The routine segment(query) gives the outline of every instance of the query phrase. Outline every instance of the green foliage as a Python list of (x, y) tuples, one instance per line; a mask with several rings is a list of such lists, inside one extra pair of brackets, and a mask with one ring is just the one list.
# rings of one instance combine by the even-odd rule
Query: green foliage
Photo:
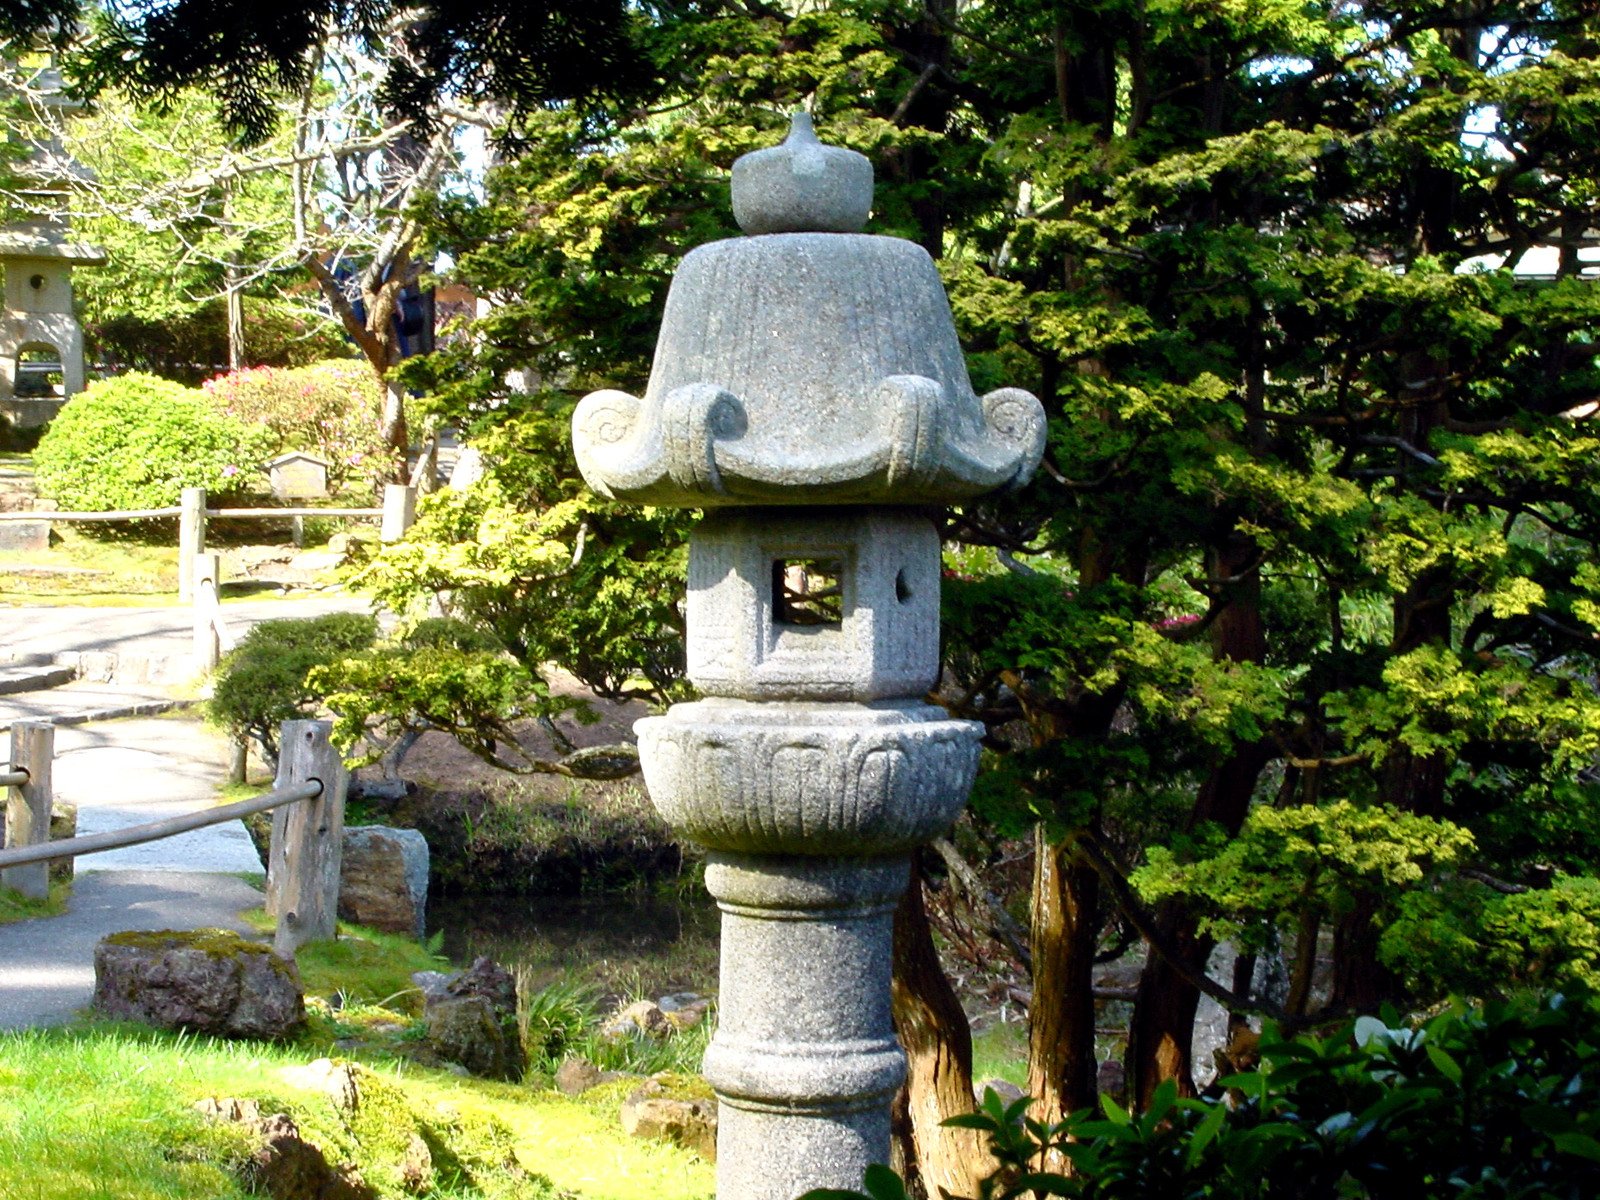
[[(577, 702), (564, 697), (552, 697), (542, 683), (502, 652), (458, 649), (452, 646), (412, 646), (401, 642), (313, 668), (306, 684), (336, 716), (334, 740), (353, 761), (364, 764), (378, 761), (385, 749), (406, 733), (435, 730), (447, 733), (476, 755), (506, 770), (517, 769), (518, 744), (510, 723), (521, 718), (551, 716), (577, 707)], [(358, 749), (364, 742), (371, 748), (363, 754)]]
[(217, 412), (201, 392), (148, 375), (135, 373), (94, 383), (67, 403), (40, 441), (34, 459), (39, 489), (69, 510), (102, 511), (176, 506), (184, 487), (202, 487), (217, 495), (233, 494), (257, 481), (268, 442), (263, 431)]
[(222, 412), (247, 423), (264, 427), (273, 437), (272, 454), (293, 450), (309, 451), (327, 461), (330, 490), (337, 491), (353, 481), (373, 485), (387, 478), (391, 466), (384, 457), (385, 446), (379, 431), (382, 399), (379, 387), (368, 365), (351, 360), (330, 360), (293, 368), (253, 367), (208, 379), (202, 387)]
[(1342, 800), (1324, 804), (1253, 810), (1236, 838), (1227, 839), (1214, 827), (1193, 840), (1200, 854), (1186, 859), (1164, 846), (1151, 847), (1146, 865), (1131, 873), (1130, 881), (1150, 904), (1181, 898), (1202, 914), (1201, 928), (1216, 937), (1249, 936), (1244, 930), (1281, 920), (1286, 926), (1310, 916), (1333, 917), (1351, 909), (1357, 891), (1396, 894), (1420, 882), (1439, 866), (1451, 864), (1474, 848), (1471, 834), (1455, 825), (1382, 806), (1361, 808)]
[(564, 449), (569, 409), (524, 400), (507, 407), (475, 442), (487, 457), (488, 475), (466, 490), (446, 488), (421, 502), (417, 521), (401, 542), (386, 546), (354, 581), (394, 611), (419, 613), (440, 601), (453, 616), (493, 638), (521, 666), (529, 682), (522, 698), (530, 715), (551, 715), (572, 704), (551, 696), (541, 673), (552, 663), (570, 672), (603, 698), (631, 696), (664, 702), (683, 694), (682, 617), (677, 604), (685, 565), (686, 519), (680, 514), (618, 506), (598, 499), (581, 487)]
[(1395, 921), (1385, 929), (1379, 944), (1380, 957), (1419, 993), (1447, 990), (1494, 996), (1519, 987), (1561, 987), (1600, 992), (1600, 881), (1590, 876), (1556, 875), (1548, 887), (1504, 892), (1460, 879), (1402, 896)]
[(280, 724), (312, 715), (318, 704), (318, 695), (306, 682), (311, 669), (372, 646), (377, 636), (377, 620), (365, 614), (335, 613), (312, 618), (267, 620), (252, 627), (218, 665), (213, 694), (207, 704), (208, 717), (237, 738), (248, 737), (257, 742), (268, 762), (276, 762)]
[[(198, 385), (229, 359), (225, 300), (214, 299), (198, 303), (192, 310), (156, 316), (116, 311), (115, 305), (126, 302), (108, 297), (103, 302), (109, 314), (84, 323), (89, 359), (116, 373), (140, 371), (193, 386)], [(298, 311), (273, 298), (247, 299), (249, 338), (246, 349), (251, 362), (280, 367), (304, 365), (340, 352), (345, 342), (330, 324), (315, 315)]]
[[(593, 387), (641, 388), (670, 270), (689, 247), (728, 234), (726, 172), (736, 154), (775, 140), (783, 109), (808, 106), (825, 136), (870, 156), (878, 182), (872, 230), (916, 238), (939, 262), (975, 382), (1034, 389), (1050, 417), (1048, 459), (1029, 489), (952, 516), (942, 700), (989, 731), (974, 807), (992, 830), (1107, 848), (1103, 872), (1138, 871), (1199, 971), (1209, 931), (1295, 931), (1306, 1005), (1323, 922), (1334, 922), (1338, 1003), (1372, 1007), (1401, 986), (1377, 970), (1377, 943), (1397, 922), (1447, 943), (1427, 899), (1468, 904), (1471, 944), (1491, 944), (1491, 910), (1525, 941), (1513, 978), (1545, 978), (1583, 960), (1587, 909), (1567, 885), (1514, 920), (1488, 892), (1600, 866), (1595, 787), (1579, 776), (1600, 749), (1595, 684), (1600, 606), (1600, 510), (1590, 478), (1600, 293), (1582, 274), (1579, 231), (1593, 228), (1600, 151), (1594, 13), (1526, 2), (1495, 8), (1007, 3), (939, 9), (892, 0), (837, 0), (808, 6), (655, 12), (653, 52), (677, 83), (660, 109), (541, 117), (523, 154), (490, 174), (483, 196), (442, 198), (428, 215), (432, 238), (468, 284), (502, 302), (455, 347), (405, 369), (434, 410), (490, 446), (491, 482), (430, 508), (414, 546), (386, 552), (369, 580), (399, 604), (447, 592), (531, 671), (605, 651), (577, 674), (603, 689), (682, 686), (655, 665), (675, 643), (678, 529), (652, 512), (619, 513), (585, 495), (566, 464), (563, 423), (574, 399)], [(1128, 891), (1100, 903), (1101, 932), (1127, 927)], [(1516, 271), (1539, 245), (1554, 248), (1552, 279)], [(600, 596), (594, 631), (572, 625), (587, 596)], [(1413, 986), (1433, 992), (1424, 970), (1387, 958)], [(540, 378), (537, 397), (506, 386), (519, 370)], [(581, 578), (596, 547), (612, 555), (605, 574)]]
[[(1160, 1195), (1224, 1200), (1373, 1200), (1401, 1196), (1424, 1200), (1578, 1197), (1600, 1188), (1600, 1108), (1594, 1093), (1599, 1046), (1594, 1009), (1560, 997), (1450, 1009), (1413, 1029), (1366, 1018), (1326, 1039), (1262, 1036), (1262, 1067), (1221, 1080), (1233, 1099), (1180, 1099), (1171, 1080), (1161, 1085), (1147, 1110), (1133, 1115), (1108, 1098), (1049, 1127), (1027, 1116), (1028, 1097), (1008, 1104), (989, 1091), (976, 1114), (947, 1122), (986, 1133), (1001, 1167), (982, 1193), (997, 1200), (1052, 1196), (1100, 1200), (1143, 1200)], [(804, 1200), (901, 1200), (907, 1193), (894, 1175), (879, 1167), (869, 1175), (867, 1192), (812, 1191)], [(1041, 1166), (1044, 1151), (1072, 1164), (1071, 1176)]]

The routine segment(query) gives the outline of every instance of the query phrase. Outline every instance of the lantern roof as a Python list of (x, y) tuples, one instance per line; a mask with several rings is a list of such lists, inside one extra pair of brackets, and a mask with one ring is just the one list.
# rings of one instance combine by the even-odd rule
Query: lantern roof
[(945, 504), (1028, 482), (1043, 453), (1046, 417), (1036, 397), (1018, 388), (1003, 388), (980, 397), (973, 391), (942, 283), (930, 255), (912, 241), (862, 233), (872, 202), (872, 165), (859, 153), (818, 142), (807, 114), (797, 113), (782, 145), (744, 155), (732, 167), (733, 210), (745, 236), (704, 245), (684, 256), (669, 291), (650, 379), (642, 398), (609, 389), (586, 396), (574, 414), (574, 448), (581, 472), (594, 490), (617, 499), (682, 507), (781, 504)]

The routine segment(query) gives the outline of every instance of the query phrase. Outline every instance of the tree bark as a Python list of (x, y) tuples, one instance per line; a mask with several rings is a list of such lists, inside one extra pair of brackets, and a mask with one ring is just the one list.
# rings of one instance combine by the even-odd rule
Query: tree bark
[(900, 1133), (910, 1135), (905, 1157), (930, 1198), (977, 1198), (982, 1180), (996, 1168), (983, 1137), (974, 1131), (942, 1127), (943, 1120), (974, 1111), (971, 1032), (965, 1013), (939, 962), (923, 900), (919, 851), (913, 860), (912, 881), (898, 907), (894, 925), (894, 971), (891, 991), (895, 1029), (908, 1059), (908, 1074), (899, 1109), (905, 1119)]
[[(1127, 1065), (1131, 1096), (1144, 1108), (1162, 1080), (1175, 1079), (1181, 1094), (1192, 1095), (1192, 1037), (1199, 992), (1168, 959), (1152, 951), (1141, 975), (1130, 1031)], [(1220, 660), (1260, 663), (1265, 655), (1265, 635), (1261, 620), (1259, 573), (1253, 568), (1259, 551), (1251, 539), (1232, 534), (1208, 555), (1208, 573), (1223, 609), (1212, 626), (1214, 656)], [(1189, 824), (1216, 823), (1232, 837), (1242, 828), (1258, 779), (1273, 754), (1266, 742), (1243, 743), (1213, 767), (1198, 792)], [(1164, 941), (1175, 949), (1192, 970), (1203, 973), (1215, 940), (1198, 935), (1195, 916), (1184, 905), (1168, 902), (1157, 913)]]
[[(1032, 904), (1033, 1000), (1029, 1012), (1029, 1093), (1034, 1099), (1033, 1117), (1054, 1125), (1072, 1111), (1095, 1104), (1097, 1092), (1097, 1064), (1094, 1041), (1095, 1021), (1092, 974), (1099, 933), (1099, 878), (1093, 869), (1074, 854), (1070, 841), (1050, 844), (1042, 825), (1036, 828)], [(1039, 1169), (1061, 1172), (1066, 1164), (1057, 1154)]]

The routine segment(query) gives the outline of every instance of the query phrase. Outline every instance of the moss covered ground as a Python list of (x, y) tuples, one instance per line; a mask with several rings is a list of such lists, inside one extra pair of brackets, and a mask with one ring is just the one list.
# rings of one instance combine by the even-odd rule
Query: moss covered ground
[[(206, 1098), (254, 1100), (262, 1113), (286, 1112), (331, 1160), (350, 1164), (387, 1199), (420, 1194), (401, 1169), (413, 1137), (429, 1147), (434, 1174), (423, 1194), (438, 1200), (540, 1200), (562, 1196), (615, 1200), (698, 1200), (713, 1194), (713, 1166), (672, 1144), (635, 1141), (621, 1131), (617, 1110), (636, 1083), (623, 1081), (571, 1099), (550, 1088), (548, 1070), (535, 1072), (521, 1085), (469, 1079), (413, 1061), (421, 1001), (410, 972), (448, 965), (410, 940), (346, 926), (337, 941), (303, 946), (297, 963), (308, 995), (309, 1026), (297, 1042), (276, 1046), (173, 1035), (112, 1023), (0, 1035), (0, 1194), (7, 1200), (234, 1200), (251, 1194), (243, 1180), (254, 1145), (238, 1126), (210, 1122), (192, 1108)], [(301, 1068), (325, 1056), (358, 1064), (362, 1103), (355, 1113), (339, 1110)]]
[[(432, 1150), (436, 1200), (532, 1200), (564, 1194), (607, 1200), (695, 1200), (710, 1196), (714, 1182), (710, 1165), (671, 1144), (636, 1142), (622, 1134), (615, 1111), (622, 1097), (613, 1089), (600, 1096), (575, 1099), (523, 1086), (487, 1083), (408, 1065), (374, 1065), (361, 1076), (363, 1107), (354, 1115), (341, 1112), (321, 1091), (296, 1084), (294, 1071), (318, 1055), (314, 1046), (271, 1047), (162, 1034), (126, 1026), (98, 1025), (67, 1031), (31, 1031), (0, 1036), (0, 1175), (7, 1200), (232, 1200), (249, 1195), (238, 1172), (254, 1146), (238, 1127), (210, 1122), (192, 1109), (197, 1100), (222, 1097), (257, 1100), (263, 1112), (285, 1112), (332, 1158), (352, 1163), (383, 1197), (408, 1196), (399, 1166), (414, 1131)], [(508, 1154), (521, 1170), (507, 1170)]]
[(52, 880), (48, 899), (31, 899), (10, 888), (0, 888), (0, 925), (24, 919), (58, 915), (65, 910), (71, 887), (70, 882), (65, 880)]

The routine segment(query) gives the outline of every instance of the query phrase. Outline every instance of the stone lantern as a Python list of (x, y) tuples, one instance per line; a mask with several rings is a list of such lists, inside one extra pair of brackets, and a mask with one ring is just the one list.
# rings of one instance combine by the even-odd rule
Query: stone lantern
[[(57, 113), (33, 138), (31, 155), (17, 168), (24, 181), (18, 191), (32, 215), (0, 229), (0, 270), (5, 278), (0, 317), (0, 420), (25, 430), (46, 425), (70, 397), (84, 388), (83, 332), (74, 311), (71, 273), (74, 268), (104, 265), (108, 259), (100, 248), (72, 241), (66, 212), (69, 187), (88, 173), (68, 157), (55, 130), (77, 103), (66, 96), (55, 68), (45, 68), (36, 74), (31, 83), (44, 107)], [(41, 367), (60, 370), (59, 388), (37, 372)], [(32, 354), (38, 360), (30, 370), (24, 356)]]
[(906, 1072), (889, 1016), (893, 910), (908, 881), (909, 850), (948, 827), (965, 803), (976, 768), (980, 727), (923, 702), (939, 676), (939, 539), (931, 517), (938, 507), (1027, 482), (1042, 454), (1046, 421), (1038, 400), (1017, 388), (974, 395), (939, 276), (927, 253), (911, 241), (861, 234), (872, 203), (872, 168), (863, 155), (817, 142), (808, 115), (796, 113), (787, 141), (734, 163), (733, 211), (746, 236), (702, 246), (684, 257), (670, 289), (649, 384), (643, 398), (608, 390), (586, 396), (574, 415), (574, 449), (584, 477), (596, 491), (620, 500), (709, 510), (690, 540), (687, 622), (688, 676), (704, 697), (636, 725), (647, 790), (666, 821), (708, 852), (707, 884), (722, 910), (720, 1022), (703, 1067), (719, 1098), (719, 1200), (789, 1200), (812, 1187), (859, 1187), (866, 1166), (889, 1158), (889, 1105)]

